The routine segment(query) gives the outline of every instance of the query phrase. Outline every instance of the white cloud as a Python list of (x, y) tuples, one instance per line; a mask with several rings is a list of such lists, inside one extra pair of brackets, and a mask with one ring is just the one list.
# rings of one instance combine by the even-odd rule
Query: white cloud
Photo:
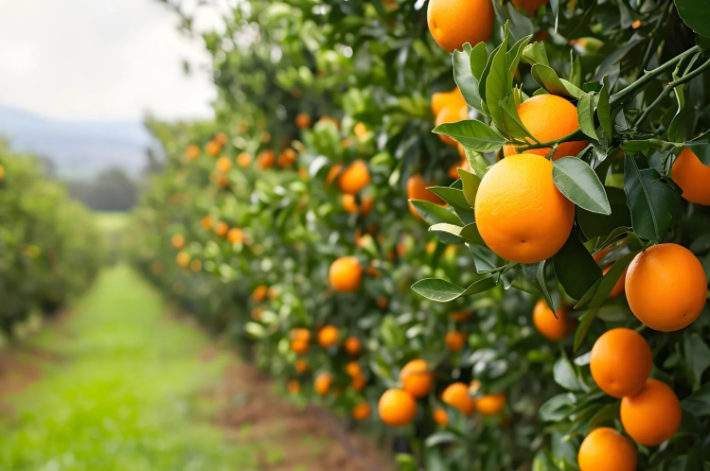
[[(209, 103), (216, 95), (209, 74), (210, 57), (204, 50), (201, 39), (189, 39), (177, 31), (178, 17), (165, 6), (154, 0), (0, 0), (0, 104), (13, 106), (61, 120), (140, 120), (148, 111), (161, 118), (170, 119), (206, 117), (213, 115)], [(204, 28), (213, 27), (219, 15), (206, 10), (199, 19)], [(182, 67), (182, 59), (187, 59), (193, 66), (193, 75), (185, 76)]]

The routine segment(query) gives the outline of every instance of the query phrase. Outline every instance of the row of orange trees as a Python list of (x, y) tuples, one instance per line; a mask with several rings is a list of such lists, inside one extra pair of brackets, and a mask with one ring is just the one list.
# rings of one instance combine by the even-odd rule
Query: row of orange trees
[[(172, 125), (147, 123), (167, 151), (164, 172), (155, 178), (135, 216), (134, 260), (168, 296), (217, 332), (232, 338), (285, 385), (296, 402), (316, 402), (395, 439), (401, 469), (454, 470), (697, 470), (707, 466), (710, 406), (707, 289), (710, 260), (710, 119), (707, 106), (710, 33), (707, 5), (696, 0), (504, 2), (486, 0), (254, 2), (227, 11), (221, 30), (203, 35), (218, 92), (215, 122)], [(188, 30), (192, 19), (176, 2), (166, 2), (182, 15)]]
[(102, 263), (100, 250), (101, 242), (99, 233), (93, 225), (90, 214), (79, 204), (71, 201), (62, 185), (49, 180), (44, 174), (41, 162), (28, 155), (16, 155), (9, 151), (4, 143), (0, 144), (0, 330), (5, 338), (21, 334), (34, 316), (54, 314), (90, 286)]

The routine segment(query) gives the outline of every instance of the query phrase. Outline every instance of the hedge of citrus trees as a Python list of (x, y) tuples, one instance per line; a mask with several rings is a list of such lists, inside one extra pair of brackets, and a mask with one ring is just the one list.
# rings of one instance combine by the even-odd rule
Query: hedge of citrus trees
[(13, 154), (0, 142), (0, 330), (5, 338), (22, 332), (23, 325), (35, 314), (52, 315), (65, 306), (69, 301), (89, 287), (101, 266), (100, 235), (92, 223), (91, 216), (81, 205), (70, 200), (61, 184), (49, 180), (44, 174), (40, 163), (30, 156)]
[[(708, 467), (710, 426), (708, 275), (710, 271), (710, 73), (710, 8), (705, 1), (592, 1), (407, 0), (270, 2), (251, 0), (226, 11), (220, 31), (202, 35), (213, 60), (214, 81), (218, 91), (215, 122), (183, 124), (148, 123), (167, 151), (164, 172), (155, 178), (135, 216), (134, 261), (170, 297), (217, 332), (230, 336), (278, 379), (297, 402), (315, 402), (395, 439), (401, 469), (454, 470), (698, 470)], [(188, 31), (193, 19), (177, 2), (165, 2), (181, 14)]]

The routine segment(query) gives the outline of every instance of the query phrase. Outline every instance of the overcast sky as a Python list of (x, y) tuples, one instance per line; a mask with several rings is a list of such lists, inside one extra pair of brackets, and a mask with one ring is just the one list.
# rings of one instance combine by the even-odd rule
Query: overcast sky
[[(203, 48), (201, 39), (187, 39), (176, 30), (177, 16), (156, 0), (0, 0), (0, 105), (13, 106), (58, 120), (105, 121), (141, 120), (147, 110), (162, 119), (207, 117), (212, 115), (209, 104), (215, 94), (209, 75), (204, 69), (211, 61)], [(203, 68), (186, 77), (182, 70), (182, 58)], [(203, 24), (216, 23), (215, 13), (201, 11)]]

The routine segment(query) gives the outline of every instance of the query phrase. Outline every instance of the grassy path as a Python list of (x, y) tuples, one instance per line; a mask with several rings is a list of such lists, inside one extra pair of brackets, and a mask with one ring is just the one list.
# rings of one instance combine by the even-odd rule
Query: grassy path
[(223, 432), (207, 420), (206, 402), (199, 393), (206, 385), (219, 379), (229, 359), (228, 354), (220, 351), (208, 362), (200, 361), (200, 355), (209, 345), (209, 341), (198, 329), (170, 320), (163, 315), (165, 308), (159, 297), (125, 267), (105, 271), (95, 288), (76, 306), (72, 315), (59, 324), (45, 329), (25, 347), (20, 348), (17, 360), (27, 369), (38, 363), (39, 378), (23, 391), (5, 398), (13, 412), (0, 421), (0, 468), (4, 471), (38, 471), (89, 470), (93, 471), (244, 470), (256, 469), (256, 458), (247, 447), (227, 443)]

